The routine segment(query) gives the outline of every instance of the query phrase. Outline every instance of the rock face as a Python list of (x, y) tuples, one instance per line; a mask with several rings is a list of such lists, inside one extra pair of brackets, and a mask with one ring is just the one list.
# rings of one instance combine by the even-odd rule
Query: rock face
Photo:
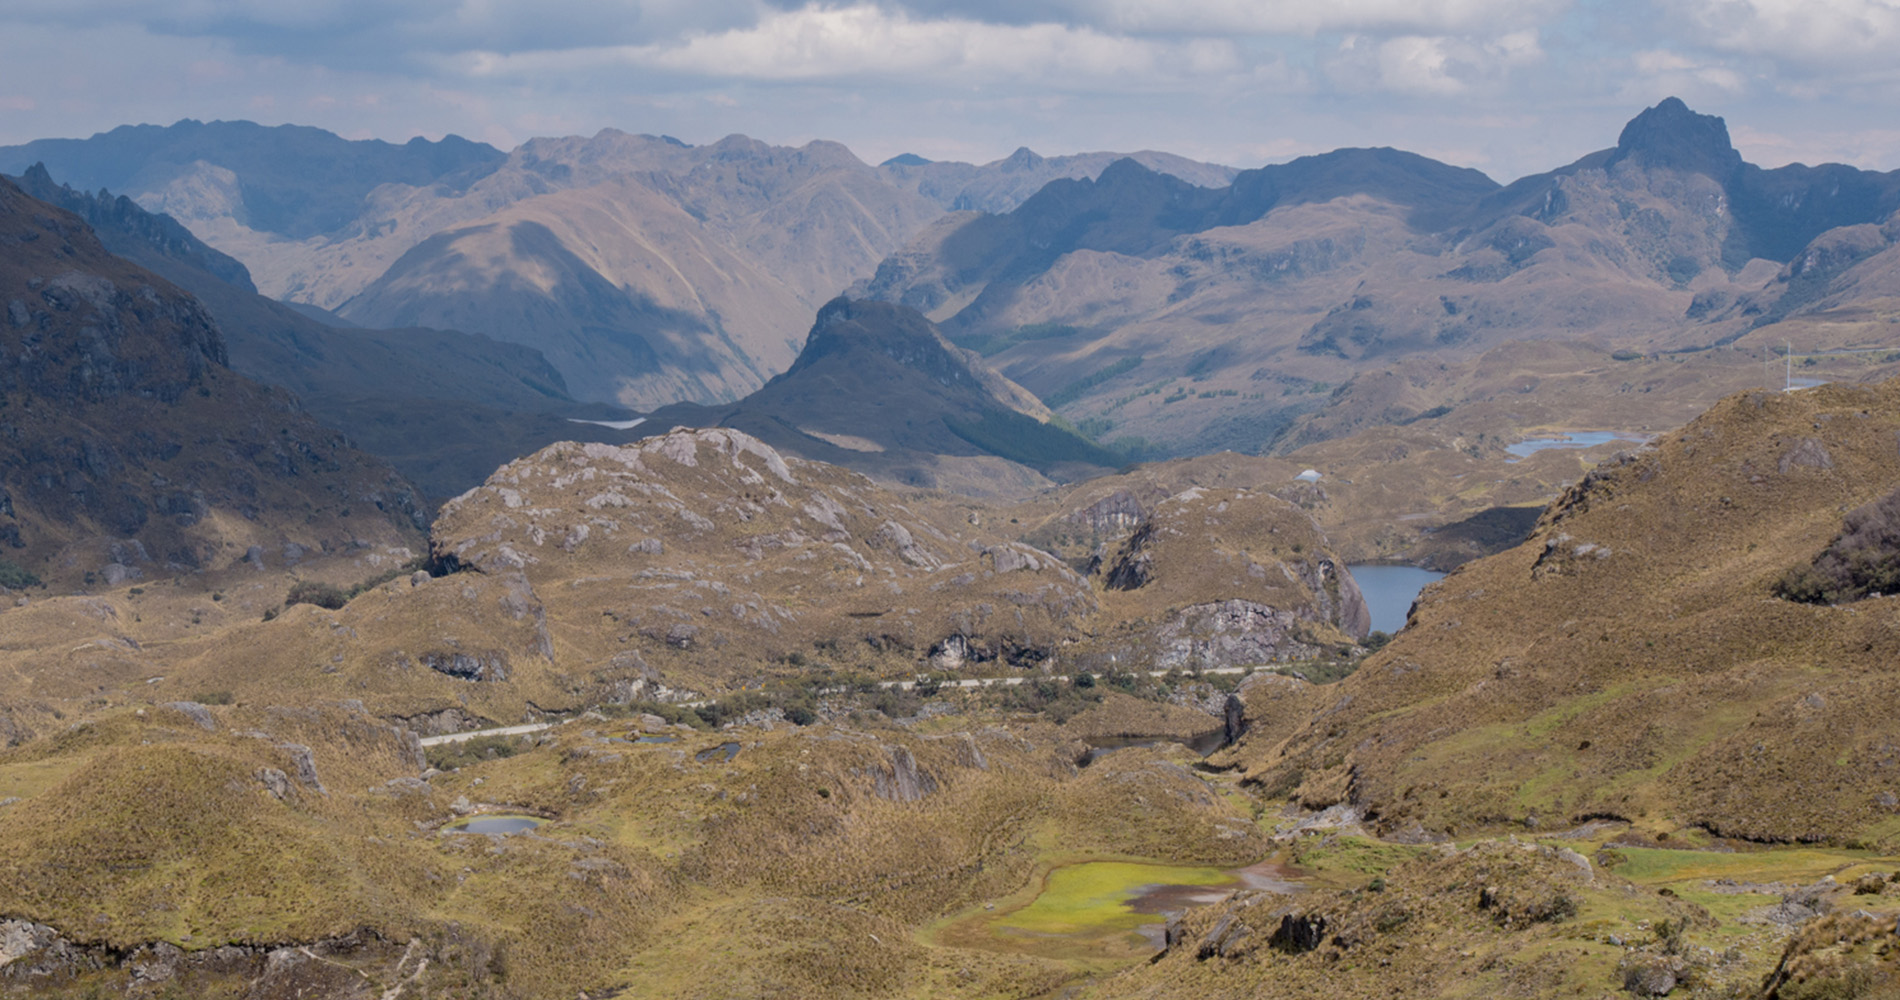
[(783, 452), (842, 465), (906, 485), (939, 486), (978, 495), (1024, 491), (1023, 487), (1082, 470), (1097, 471), (1118, 461), (1113, 455), (1048, 420), (1052, 414), (1035, 396), (991, 369), (977, 354), (949, 343), (932, 323), (913, 309), (881, 302), (837, 298), (820, 309), (801, 352), (790, 368), (739, 402), (723, 407), (680, 405), (661, 408), (648, 418), (657, 426), (727, 426), (741, 429)]
[(608, 429), (570, 423), (559, 415), (604, 416), (571, 400), (561, 376), (534, 349), (450, 330), (338, 328), (257, 293), (245, 265), (202, 242), (171, 217), (146, 211), (126, 196), (78, 191), (57, 182), (37, 163), (18, 179), (30, 196), (69, 211), (86, 220), (109, 251), (155, 273), (195, 296), (215, 320), (234, 370), (258, 381), (292, 390), (320, 421), (345, 432), (358, 446), (392, 462), (437, 502), (471, 488), (503, 462), (550, 443)]
[(981, 529), (937, 507), (917, 506), (847, 470), (787, 457), (741, 430), (679, 430), (629, 446), (559, 445), (505, 466), (484, 486), (446, 505), (435, 532), (437, 558), (497, 581), (518, 580), (519, 602), (545, 618), (556, 662), (588, 664), (677, 687), (772, 663), (795, 671), (807, 663), (921, 662), (935, 650), (959, 664), (1030, 667), (1045, 663), (1097, 604), (1086, 582), (1057, 560)]
[(1340, 651), (1369, 631), (1369, 613), (1355, 582), (1328, 548), (1323, 535), (1300, 509), (1270, 494), (1246, 490), (1193, 488), (1160, 503), (1099, 569), (1109, 613), (1124, 621), (1141, 620), (1140, 646), (1159, 668), (1206, 669), (1311, 659)]
[(229, 372), (223, 340), (202, 306), (162, 280), (108, 254), (80, 219), (27, 197), (13, 184), (0, 179), (0, 448), (0, 480), (8, 485), (0, 526), (12, 560), (57, 583), (163, 576), (236, 560), (255, 541), (341, 549), (357, 542), (403, 545), (418, 542), (425, 517), (415, 491), (390, 470), (299, 412), (294, 402)]

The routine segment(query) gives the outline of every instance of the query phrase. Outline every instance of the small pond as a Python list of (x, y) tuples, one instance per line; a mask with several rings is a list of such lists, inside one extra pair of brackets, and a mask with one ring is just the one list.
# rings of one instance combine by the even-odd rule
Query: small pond
[(666, 734), (628, 734), (636, 744), (665, 744), (678, 742), (679, 737)]
[(740, 744), (736, 742), (727, 742), (700, 751), (695, 754), (695, 761), (701, 763), (722, 763), (732, 760), (740, 750)]
[(1372, 629), (1392, 634), (1404, 627), (1407, 615), (1414, 601), (1426, 585), (1443, 577), (1443, 573), (1402, 565), (1361, 564), (1347, 566), (1358, 585), (1370, 611)]
[(1615, 432), (1581, 431), (1563, 433), (1550, 437), (1528, 439), (1506, 447), (1507, 452), (1513, 456), (1513, 461), (1528, 457), (1540, 451), (1556, 449), (1582, 449), (1619, 441), (1638, 443), (1644, 439), (1640, 436)]
[(1150, 747), (1170, 743), (1180, 744), (1198, 756), (1204, 757), (1221, 748), (1225, 743), (1225, 728), (1219, 728), (1187, 738), (1161, 737), (1112, 737), (1089, 740), (1090, 749), (1078, 763), (1083, 767), (1116, 750), (1131, 747)]
[(1033, 899), (1021, 906), (978, 914), (952, 926), (944, 936), (947, 943), (1033, 953), (1054, 958), (1096, 958), (1133, 959), (1152, 954), (1161, 947), (1166, 919), (1191, 907), (1215, 903), (1241, 887), (1283, 892), (1298, 892), (1300, 873), (1279, 863), (1265, 862), (1240, 870), (1122, 861), (1092, 861), (1060, 866), (1049, 873)]
[(514, 815), (487, 815), (473, 817), (446, 827), (444, 832), (449, 833), (500, 835), (508, 835), (531, 830), (543, 824), (545, 820), (537, 817)]

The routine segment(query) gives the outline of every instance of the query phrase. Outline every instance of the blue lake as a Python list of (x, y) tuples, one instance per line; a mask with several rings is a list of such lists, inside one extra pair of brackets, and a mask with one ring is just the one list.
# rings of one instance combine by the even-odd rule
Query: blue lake
[(1506, 451), (1517, 459), (1522, 459), (1540, 451), (1554, 449), (1580, 449), (1618, 441), (1638, 443), (1643, 439), (1638, 436), (1613, 432), (1590, 431), (1586, 432), (1570, 432), (1558, 437), (1537, 438), (1529, 439), (1507, 446)]
[(1441, 578), (1446, 574), (1404, 565), (1351, 565), (1348, 569), (1361, 590), (1370, 611), (1373, 629), (1391, 634), (1402, 628), (1412, 604), (1425, 585)]

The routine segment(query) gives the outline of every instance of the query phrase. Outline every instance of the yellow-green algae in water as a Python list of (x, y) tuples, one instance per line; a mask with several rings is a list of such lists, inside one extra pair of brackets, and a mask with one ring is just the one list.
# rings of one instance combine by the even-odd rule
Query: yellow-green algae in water
[(1133, 931), (1162, 919), (1159, 912), (1143, 912), (1128, 905), (1158, 886), (1200, 886), (1212, 889), (1237, 886), (1241, 881), (1234, 873), (1220, 868), (1106, 861), (1071, 864), (1051, 871), (1040, 894), (1030, 904), (997, 918), (991, 926), (1006, 933), (1086, 937), (1113, 931)]

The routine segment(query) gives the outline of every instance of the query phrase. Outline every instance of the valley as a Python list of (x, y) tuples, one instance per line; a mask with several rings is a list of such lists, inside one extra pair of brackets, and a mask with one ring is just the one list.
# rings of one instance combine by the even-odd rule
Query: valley
[(55, 998), (810, 997), (1884, 997), (1900, 983), (1900, 733), (1893, 668), (1900, 574), (1900, 172), (1745, 164), (1721, 121), (1668, 99), (1636, 116), (1612, 148), (1510, 184), (1395, 149), (1351, 149), (1240, 171), (1158, 153), (868, 165), (835, 142), (781, 148), (736, 135), (709, 145), (610, 131), (498, 149), (452, 137), (393, 146), (304, 129), (190, 122), (0, 149), (0, 285), (0, 995)]

